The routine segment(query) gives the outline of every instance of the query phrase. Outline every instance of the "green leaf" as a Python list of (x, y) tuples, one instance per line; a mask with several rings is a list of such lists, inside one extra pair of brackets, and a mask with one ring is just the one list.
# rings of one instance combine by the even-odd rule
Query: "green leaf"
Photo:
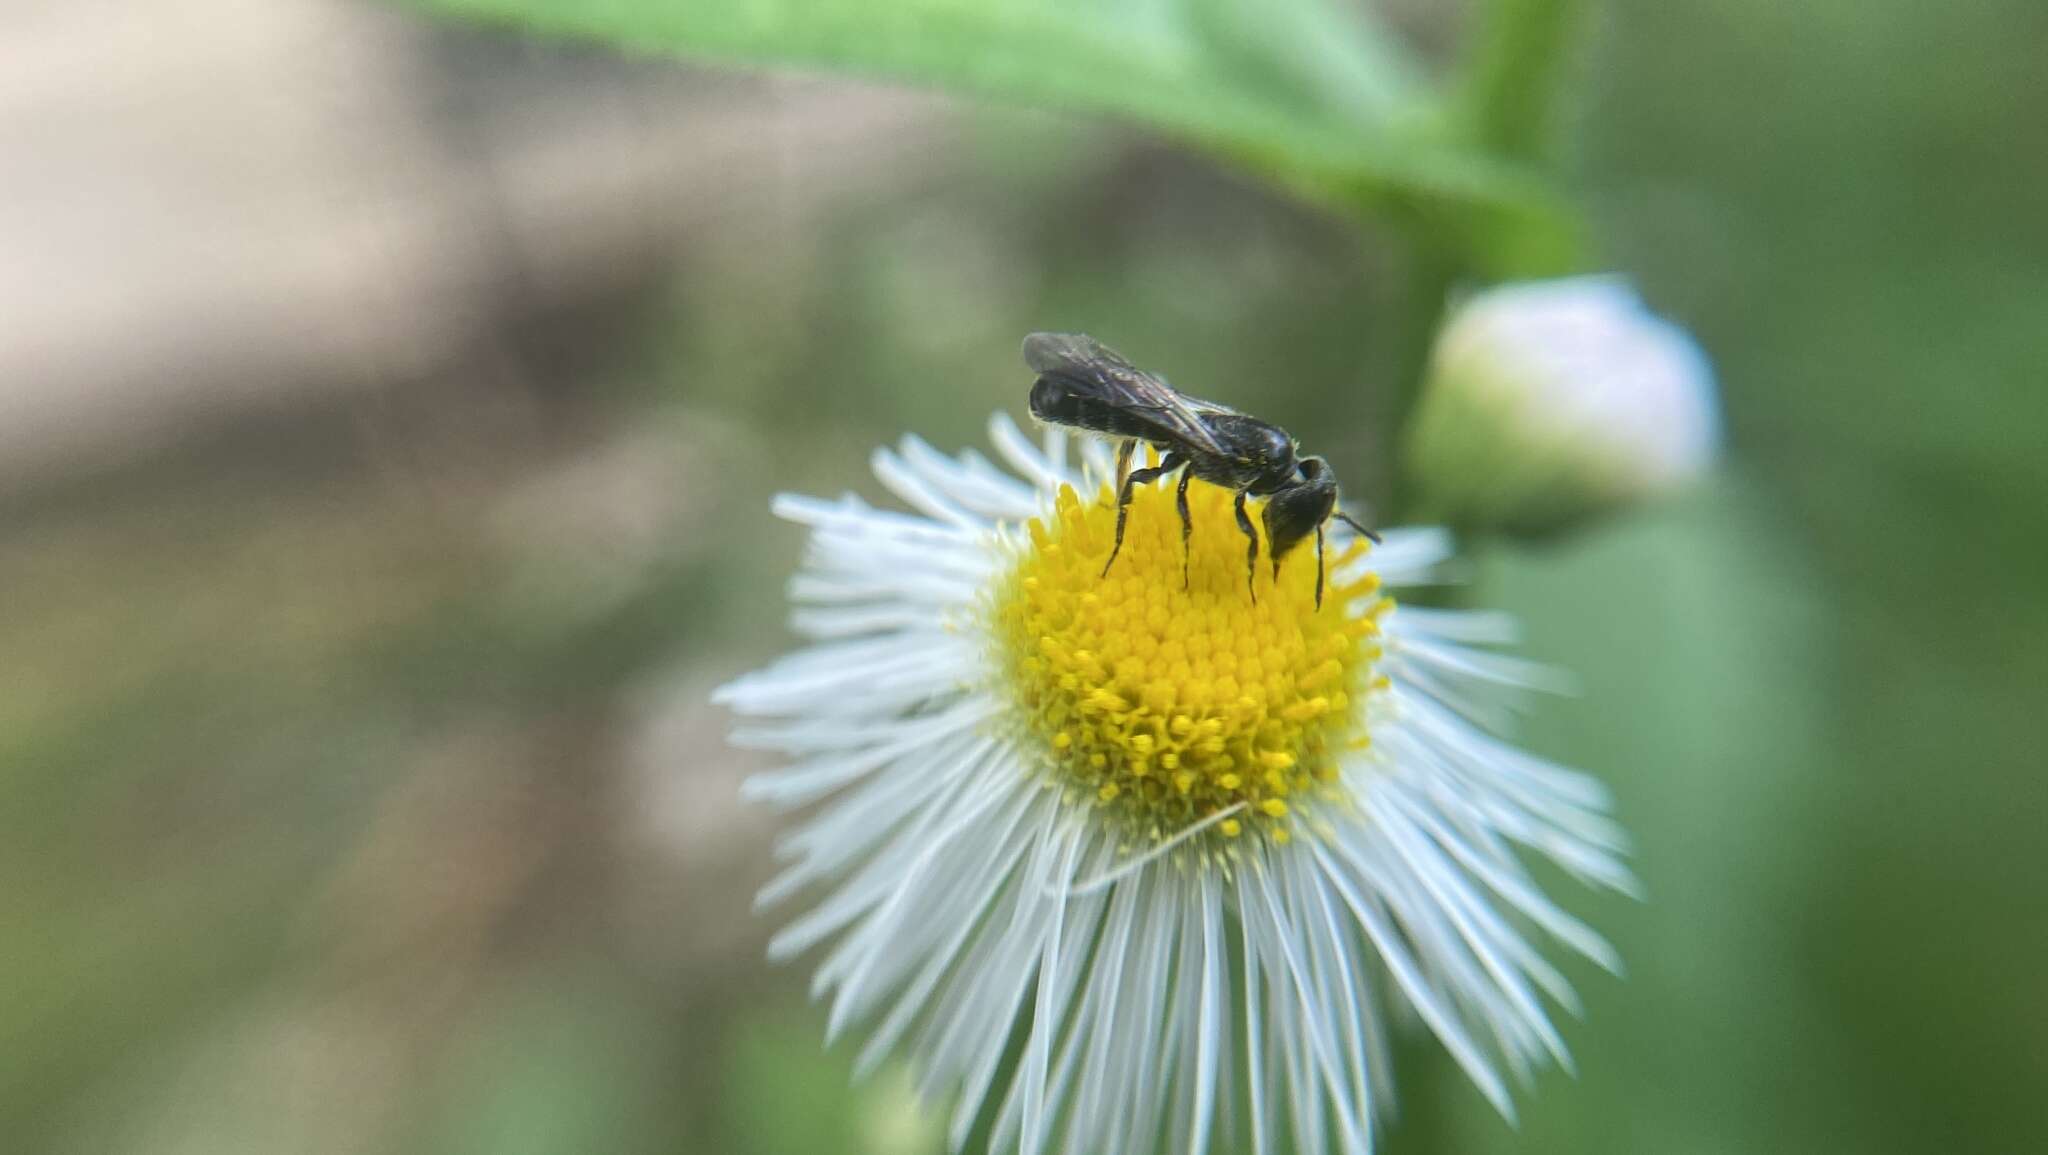
[(1117, 117), (1218, 152), (1308, 196), (1360, 211), (1368, 207), (1402, 207), (1459, 245), (1499, 234), (1499, 222), (1561, 234), (1557, 204), (1540, 181), (1433, 130), (1428, 98), (1404, 47), (1358, 14), (1319, 0), (406, 0), (434, 11), (639, 50), (738, 65), (815, 67), (940, 87), (1025, 104)]

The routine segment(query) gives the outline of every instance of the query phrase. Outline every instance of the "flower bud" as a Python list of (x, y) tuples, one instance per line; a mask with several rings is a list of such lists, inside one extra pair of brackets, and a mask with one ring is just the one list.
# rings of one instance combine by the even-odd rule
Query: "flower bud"
[(1458, 526), (1538, 535), (1641, 499), (1669, 492), (1705, 473), (1716, 455), (1721, 434), (1712, 371), (1702, 351), (1683, 329), (1649, 312), (1625, 279), (1609, 275), (1503, 285), (1480, 292), (1454, 307), (1435, 343), (1425, 385), (1406, 434), (1407, 469), (1423, 515)]

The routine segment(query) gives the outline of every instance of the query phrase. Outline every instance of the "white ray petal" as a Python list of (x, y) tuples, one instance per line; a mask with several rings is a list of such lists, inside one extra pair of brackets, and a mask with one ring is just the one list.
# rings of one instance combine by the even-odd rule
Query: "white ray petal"
[[(1057, 970), (1068, 902), (1052, 902), (1048, 928), (1041, 949), (1034, 1020), (1018, 1077), (1023, 1081), (1021, 1155), (1038, 1155), (1043, 1142), (1045, 1089), (1050, 1070), (1053, 1040), (1059, 1030), (1063, 1008), (1062, 991), (1063, 976)], [(1079, 851), (1080, 830), (1069, 828), (1061, 832), (1058, 867), (1051, 877), (1054, 887), (1070, 885)]]
[(1339, 1012), (1334, 1016), (1341, 1029), (1351, 1082), (1351, 1094), (1368, 1129), (1373, 1121), (1373, 1093), (1368, 1084), (1364, 1020), (1371, 1012), (1359, 1002), (1359, 993), (1349, 977), (1358, 972), (1351, 959), (1346, 928), (1340, 924), (1326, 889), (1320, 885), (1320, 876), (1302, 866), (1298, 856), (1288, 856), (1278, 869), (1290, 902), (1306, 932), (1305, 947), (1321, 1000)]
[(963, 800), (957, 814), (948, 815), (946, 824), (937, 830), (918, 834), (918, 854), (896, 873), (895, 889), (868, 917), (861, 931), (870, 941), (860, 962), (851, 968), (842, 984), (827, 1030), (828, 1041), (836, 1036), (852, 1017), (866, 1009), (863, 984), (877, 970), (890, 965), (890, 951), (902, 921), (914, 910), (908, 901), (916, 895), (933, 863), (1004, 799), (1001, 793), (986, 792), (982, 798)]
[(969, 512), (959, 500), (933, 485), (899, 456), (887, 449), (877, 449), (871, 455), (871, 469), (878, 480), (899, 498), (926, 515), (943, 523), (968, 531), (986, 529), (986, 521)]
[[(1017, 947), (1015, 959), (1001, 973), (1001, 980), (983, 988), (979, 1002), (984, 1005), (964, 1012), (965, 1021), (980, 1024), (982, 1035), (974, 1057), (967, 1065), (967, 1073), (949, 1132), (950, 1145), (956, 1150), (964, 1141), (982, 1107), (1007, 1046), (1007, 1033), (987, 1030), (988, 1023), (1013, 1021), (1037, 973), (1038, 958), (1035, 947), (1044, 938), (1056, 904), (1026, 900), (1017, 903), (1012, 929)], [(1025, 890), (1046, 887), (1054, 873), (1052, 841), (1058, 828), (1058, 816), (1049, 817), (1035, 843), (1025, 878)]]
[[(1392, 835), (1399, 841), (1398, 852), (1415, 865), (1414, 877), (1424, 886), (1508, 1004), (1511, 1013), (1532, 1033), (1553, 1061), (1569, 1072), (1574, 1063), (1561, 1037), (1523, 973), (1522, 962), (1527, 948), (1496, 922), (1490, 925), (1471, 916), (1460, 895), (1450, 888), (1439, 858), (1425, 840), (1405, 829)], [(1561, 983), (1563, 979), (1546, 966), (1548, 973)]]
[(784, 492), (771, 501), (771, 511), (779, 518), (805, 525), (822, 534), (836, 534), (867, 539), (887, 539), (944, 551), (960, 551), (970, 546), (982, 535), (982, 527), (970, 519), (965, 523), (940, 523), (898, 511), (872, 507), (850, 493), (834, 501)]
[(1481, 1091), (1505, 1118), (1515, 1119), (1515, 1110), (1506, 1088), (1454, 1012), (1445, 1003), (1376, 908), (1364, 898), (1357, 885), (1318, 842), (1311, 848), (1325, 875), (1389, 969), (1404, 995)]
[(911, 752), (945, 746), (946, 739), (975, 727), (995, 712), (995, 704), (986, 698), (968, 697), (930, 717), (901, 722), (885, 742), (850, 751), (837, 751), (809, 759), (787, 769), (751, 775), (741, 786), (741, 798), (786, 807), (801, 805), (838, 789)]
[(1194, 1078), (1194, 1105), (1189, 1117), (1191, 1121), (1190, 1155), (1204, 1155), (1208, 1150), (1215, 1092), (1217, 1055), (1225, 1048), (1224, 980), (1221, 972), (1227, 961), (1223, 946), (1221, 905), (1217, 878), (1212, 874), (1204, 874), (1198, 881), (1201, 927), (1201, 969)]
[(1139, 919), (1136, 906), (1144, 880), (1137, 880), (1112, 889), (1099, 964), (1092, 979), (1098, 995), (1094, 1009), (1096, 1021), (1108, 1027), (1094, 1030), (1088, 1037), (1086, 1067), (1095, 1076), (1084, 1081), (1082, 1092), (1070, 1121), (1066, 1151), (1078, 1154), (1092, 1149), (1103, 1129), (1098, 1112), (1112, 1097), (1107, 1093), (1112, 1076), (1107, 1065), (1108, 1046), (1116, 1036), (1113, 1027), (1119, 1020), (1121, 987), (1130, 966), (1133, 939)]
[(1403, 806), (1408, 815), (1481, 882), (1557, 940), (1614, 974), (1620, 974), (1622, 965), (1617, 953), (1602, 937), (1547, 898), (1513, 866), (1505, 856), (1482, 853), (1421, 806)]
[(1053, 462), (1046, 453), (1031, 444), (1027, 437), (1006, 412), (998, 411), (990, 419), (988, 429), (990, 440), (1004, 460), (1024, 475), (1041, 494), (1056, 492), (1059, 485), (1068, 480), (1062, 464)]
[(856, 1060), (857, 1071), (869, 1071), (888, 1054), (919, 1012), (930, 1009), (927, 1004), (943, 979), (953, 972), (973, 937), (984, 932), (983, 919), (1001, 891), (1002, 880), (1015, 871), (1023, 860), (1019, 834), (1031, 795), (1020, 790), (996, 821), (977, 834), (980, 861), (963, 863), (961, 870), (928, 911), (927, 929), (944, 928), (944, 934), (931, 936), (937, 943), (925, 950), (920, 971), (902, 987), (893, 1005), (871, 1034)]
[[(867, 910), (901, 893), (905, 881), (913, 877), (937, 844), (927, 846), (923, 839), (936, 839), (941, 831), (958, 827), (946, 812), (949, 806), (959, 802), (969, 807), (986, 806), (992, 798), (962, 801), (959, 793), (964, 776), (949, 781), (940, 796), (919, 811), (902, 836), (892, 841), (887, 848), (846, 880), (836, 892), (793, 921), (769, 941), (770, 958), (785, 959), (801, 953), (863, 915)], [(978, 753), (983, 757), (994, 743), (983, 739)]]
[(1523, 631), (1517, 618), (1507, 612), (1463, 609), (1448, 609), (1402, 604), (1386, 618), (1389, 631), (1397, 629), (1466, 645), (1512, 645), (1521, 643)]
[(1130, 1014), (1126, 1029), (1118, 1033), (1129, 1045), (1120, 1057), (1112, 1060), (1113, 1069), (1128, 1073), (1120, 1107), (1124, 1113), (1124, 1135), (1119, 1150), (1136, 1150), (1156, 1139), (1149, 1115), (1156, 1115), (1158, 1095), (1146, 1091), (1155, 1087), (1153, 1072), (1161, 1051), (1159, 1042), (1167, 1015), (1160, 1014), (1160, 1008), (1171, 1006), (1171, 973), (1179, 926), (1175, 904), (1170, 900), (1177, 880), (1161, 873), (1148, 923), (1147, 949), (1134, 998), (1127, 1004)]
[(1251, 922), (1240, 910), (1238, 920), (1240, 951), (1243, 967), (1242, 992), (1245, 1026), (1244, 1055), (1247, 1084), (1248, 1121), (1255, 1155), (1264, 1155), (1273, 1149), (1272, 1123), (1267, 1110), (1267, 1062), (1262, 1038), (1264, 1034), (1261, 1007), (1266, 967), (1259, 953)]
[[(1101, 997), (1098, 985), (1090, 978), (1095, 970), (1082, 964), (1092, 956), (1095, 929), (1108, 906), (1109, 895), (1097, 894), (1070, 904), (1062, 954), (1056, 969), (1063, 991), (1055, 999), (1063, 1006), (1073, 1004), (1072, 1015), (1061, 1014), (1064, 1020), (1040, 1112), (1045, 1120), (1057, 1119), (1073, 1086), (1086, 1041), (1094, 1034), (1088, 1029), (1093, 1011)], [(1013, 1079), (1000, 1111), (989, 1145), (991, 1150), (1005, 1150), (1018, 1139), (1022, 1125), (1023, 1109), (1020, 1081)], [(1099, 841), (1084, 854), (1090, 860), (1079, 869), (1098, 869), (1106, 849)]]
[(1431, 640), (1420, 633), (1402, 630), (1389, 622), (1387, 649), (1411, 660), (1426, 664), (1440, 673), (1454, 674), (1498, 685), (1538, 690), (1559, 695), (1577, 695), (1583, 691), (1579, 681), (1565, 672), (1545, 664)]
[(997, 473), (986, 461), (970, 451), (957, 459), (945, 457), (920, 438), (906, 435), (899, 444), (898, 451), (902, 463), (929, 485), (944, 492), (954, 501), (980, 519), (1028, 517), (1037, 512), (1038, 503), (1034, 489), (1009, 476)]
[[(1062, 478), (1064, 483), (1073, 483), (1074, 474), (1069, 465), (1068, 455), (1071, 439), (1067, 430), (1058, 426), (1048, 426), (1043, 430), (1042, 449), (1045, 460), (1054, 472)], [(1056, 492), (1056, 485), (1048, 488)]]
[[(1304, 1054), (1331, 1099), (1349, 1150), (1362, 1151), (1368, 1147), (1365, 1125), (1361, 1122), (1360, 1105), (1353, 1101), (1344, 1080), (1339, 1075), (1336, 1051), (1327, 1034), (1325, 1009), (1316, 1005), (1306, 971), (1269, 878), (1258, 868), (1238, 872), (1240, 912), (1249, 922), (1263, 927), (1269, 934), (1268, 953), (1278, 956), (1285, 981), (1279, 985), (1293, 992), (1299, 1012), (1295, 1023), (1308, 1039)], [(1305, 1090), (1297, 1086), (1296, 1095), (1315, 1095), (1313, 1085)]]

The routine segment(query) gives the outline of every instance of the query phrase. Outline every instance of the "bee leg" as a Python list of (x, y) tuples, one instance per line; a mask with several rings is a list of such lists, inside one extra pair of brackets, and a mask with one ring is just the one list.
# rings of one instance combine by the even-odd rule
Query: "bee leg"
[(1189, 545), (1192, 527), (1187, 494), (1192, 475), (1191, 470), (1183, 469), (1176, 492), (1176, 504), (1180, 519), (1183, 550), (1183, 590), (1189, 589)]
[(1246, 511), (1245, 504), (1247, 495), (1240, 490), (1235, 496), (1234, 511), (1238, 525), (1248, 540), (1247, 563), (1247, 585), (1252, 601), (1256, 604), (1255, 571), (1258, 548), (1258, 537), (1252, 522)]
[(1322, 526), (1318, 525), (1315, 532), (1316, 542), (1316, 553), (1318, 569), (1315, 590), (1315, 607), (1319, 612), (1322, 606), (1325, 578), (1324, 543), (1324, 534)]
[(1113, 477), (1117, 487), (1117, 524), (1114, 545), (1101, 574), (1105, 578), (1119, 551), (1124, 533), (1127, 508), (1131, 495), (1131, 486), (1128, 476), (1135, 444), (1133, 439), (1123, 439), (1118, 446)]
[(1106, 576), (1120, 549), (1124, 534), (1128, 505), (1132, 497), (1135, 486), (1151, 482), (1179, 467), (1181, 462), (1170, 453), (1159, 466), (1134, 470), (1125, 475), (1119, 491), (1117, 510), (1117, 527), (1112, 551), (1102, 571), (1102, 576)]
[[(1322, 526), (1318, 525), (1315, 530), (1316, 554), (1318, 568), (1315, 590), (1315, 608), (1319, 611), (1322, 605), (1325, 577), (1325, 565), (1324, 532)], [(1281, 561), (1277, 556), (1272, 559), (1272, 567), (1275, 581), (1277, 585)]]
[(1135, 448), (1135, 440), (1126, 438), (1120, 441), (1117, 450), (1112, 481), (1118, 487), (1120, 492), (1126, 492), (1122, 489), (1124, 480), (1129, 471)]

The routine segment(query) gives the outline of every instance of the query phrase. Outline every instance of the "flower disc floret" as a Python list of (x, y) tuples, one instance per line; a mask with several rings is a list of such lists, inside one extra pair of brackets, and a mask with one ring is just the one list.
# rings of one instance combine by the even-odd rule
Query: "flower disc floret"
[(1028, 523), (1029, 543), (990, 601), (991, 632), (998, 641), (998, 679), (1054, 784), (1126, 827), (1133, 842), (1159, 842), (1208, 819), (1226, 839), (1253, 832), (1281, 842), (1302, 812), (1337, 799), (1338, 756), (1366, 745), (1361, 702), (1374, 687), (1381, 615), (1391, 606), (1371, 574), (1339, 578), (1367, 547), (1362, 540), (1327, 558), (1330, 575), (1321, 607), (1315, 598), (1317, 560), (1313, 542), (1291, 552), (1274, 575), (1263, 546), (1247, 589), (1245, 537), (1233, 517), (1231, 492), (1199, 482), (1188, 490), (1192, 532), (1186, 546), (1185, 587), (1180, 517), (1168, 487), (1140, 486), (1130, 503), (1123, 545), (1105, 576), (1117, 520), (1113, 496), (1106, 485), (1092, 502), (1063, 487), (1051, 512)]

